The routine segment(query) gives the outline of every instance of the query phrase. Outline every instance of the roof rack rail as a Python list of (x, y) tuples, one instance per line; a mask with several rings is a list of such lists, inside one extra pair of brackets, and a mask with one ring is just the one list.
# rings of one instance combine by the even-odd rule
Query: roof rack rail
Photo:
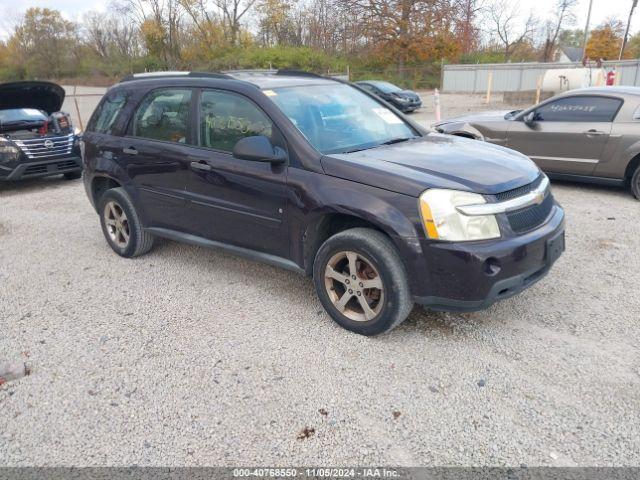
[(276, 75), (289, 76), (296, 76), (307, 77), (318, 78), (331, 79), (331, 77), (328, 77), (311, 72), (299, 70), (291, 69), (278, 69), (275, 73)]
[(238, 69), (234, 70), (226, 70), (222, 72), (223, 74), (236, 75), (252, 75), (254, 74), (259, 75), (270, 74), (274, 74), (278, 71), (274, 69)]
[(159, 78), (191, 77), (204, 78), (233, 79), (230, 75), (222, 74), (224, 73), (208, 72), (175, 71), (158, 71), (156, 72), (149, 72), (133, 74), (127, 76), (121, 79), (120, 82), (126, 82), (136, 80)]

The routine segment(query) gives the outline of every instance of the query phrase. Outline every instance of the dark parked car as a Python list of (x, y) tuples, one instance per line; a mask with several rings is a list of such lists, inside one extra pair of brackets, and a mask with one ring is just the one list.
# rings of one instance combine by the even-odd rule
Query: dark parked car
[(383, 332), (404, 321), (415, 302), (443, 310), (477, 310), (518, 293), (544, 276), (564, 249), (564, 214), (551, 195), (547, 179), (527, 157), (504, 148), (429, 132), (394, 113), (376, 98), (346, 83), (307, 74), (268, 73), (142, 75), (130, 77), (110, 89), (96, 109), (84, 135), (85, 186), (88, 197), (96, 209), (108, 244), (119, 256), (134, 257), (150, 250), (157, 236), (204, 246), (218, 247), (312, 276), (319, 299), (332, 318), (345, 328), (368, 336)]
[(53, 83), (29, 81), (9, 83), (0, 85), (0, 180), (13, 180), (62, 174), (69, 179), (81, 178), (82, 164), (77, 134), (68, 115), (60, 111), (66, 94), (63, 88)]
[(385, 81), (380, 81), (368, 80), (355, 82), (360, 87), (372, 93), (390, 103), (404, 113), (409, 113), (414, 111), (422, 106), (422, 101), (418, 94), (410, 90), (404, 90), (395, 85)]
[(640, 199), (640, 87), (592, 87), (571, 91), (561, 94), (523, 111), (484, 112), (446, 120), (433, 125), (440, 132), (468, 137), (506, 146), (526, 154), (552, 178), (622, 186), (629, 186), (636, 198)]

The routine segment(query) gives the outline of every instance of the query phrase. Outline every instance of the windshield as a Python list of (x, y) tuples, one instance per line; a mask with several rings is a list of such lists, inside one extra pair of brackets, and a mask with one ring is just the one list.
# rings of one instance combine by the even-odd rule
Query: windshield
[(396, 114), (357, 89), (345, 84), (286, 87), (265, 92), (289, 118), (317, 150), (324, 154), (333, 153), (343, 153), (370, 148), (416, 137), (416, 132)]
[(377, 81), (373, 82), (369, 82), (376, 87), (384, 93), (391, 93), (401, 91), (401, 88), (388, 82), (380, 81)]
[(6, 124), (22, 122), (38, 122), (46, 120), (46, 116), (38, 110), (34, 109), (9, 109), (5, 110), (0, 110), (0, 124)]

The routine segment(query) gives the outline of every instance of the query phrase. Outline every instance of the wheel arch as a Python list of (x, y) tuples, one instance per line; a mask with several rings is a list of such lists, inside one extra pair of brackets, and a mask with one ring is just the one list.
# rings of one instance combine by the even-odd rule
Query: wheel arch
[(311, 222), (309, 222), (304, 233), (302, 249), (305, 273), (312, 276), (313, 270), (313, 266), (316, 255), (321, 246), (327, 239), (340, 232), (353, 228), (369, 228), (383, 234), (389, 238), (397, 248), (397, 237), (391, 229), (381, 223), (354, 212), (346, 212), (330, 211), (316, 215)]
[(111, 177), (105, 176), (97, 176), (92, 179), (91, 184), (91, 188), (90, 190), (93, 203), (97, 211), (98, 208), (98, 203), (103, 193), (108, 190), (114, 188), (123, 187), (122, 183), (116, 180)]
[(640, 153), (635, 153), (637, 154), (633, 157), (631, 159), (627, 165), (625, 172), (624, 177), (626, 180), (630, 180), (636, 170), (636, 169), (640, 167)]

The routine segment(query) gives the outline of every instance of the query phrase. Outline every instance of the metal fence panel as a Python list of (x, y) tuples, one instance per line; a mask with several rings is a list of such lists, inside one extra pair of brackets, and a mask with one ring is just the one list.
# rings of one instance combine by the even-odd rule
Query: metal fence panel
[[(533, 63), (474, 64), (470, 65), (445, 65), (442, 76), (442, 91), (449, 93), (480, 93), (487, 92), (489, 73), (492, 77), (492, 92), (498, 93), (536, 90), (538, 80), (550, 69), (580, 68), (583, 64), (577, 63)], [(632, 60), (603, 62), (603, 66), (607, 71), (615, 66), (618, 78), (616, 83), (620, 85), (633, 86), (640, 86), (640, 59)]]

